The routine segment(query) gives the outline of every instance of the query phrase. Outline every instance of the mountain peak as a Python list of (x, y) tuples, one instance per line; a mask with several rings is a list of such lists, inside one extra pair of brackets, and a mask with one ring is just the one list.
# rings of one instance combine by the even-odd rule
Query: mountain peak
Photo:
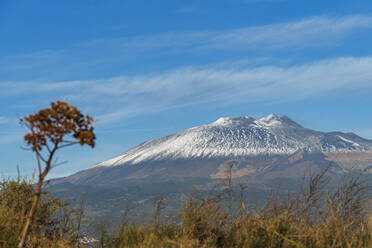
[(214, 125), (233, 126), (247, 126), (254, 123), (256, 120), (256, 119), (250, 116), (240, 116), (236, 117), (222, 117), (218, 119), (214, 122), (211, 124)]
[(271, 114), (258, 120), (260, 122), (265, 124), (269, 126), (273, 126), (282, 125), (282, 120), (281, 116), (273, 114)]
[(233, 127), (240, 126), (248, 126), (253, 125), (257, 126), (276, 127), (289, 127), (302, 128), (302, 126), (298, 124), (285, 115), (269, 114), (269, 115), (258, 120), (250, 116), (227, 117), (222, 117), (218, 119), (210, 125), (217, 126), (229, 126)]
[(269, 115), (260, 119), (259, 120), (263, 122), (279, 121), (281, 118), (281, 116), (279, 115), (273, 114), (269, 114)]
[(284, 126), (291, 127), (302, 128), (302, 126), (295, 122), (285, 115), (281, 115), (271, 114), (266, 117), (264, 117), (258, 120), (259, 122), (264, 124), (268, 126)]

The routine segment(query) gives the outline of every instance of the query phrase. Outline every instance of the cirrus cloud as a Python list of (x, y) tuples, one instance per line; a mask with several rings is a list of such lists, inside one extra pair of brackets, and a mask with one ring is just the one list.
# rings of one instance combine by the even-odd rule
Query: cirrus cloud
[(64, 99), (83, 106), (87, 109), (93, 111), (98, 120), (102, 123), (119, 120), (133, 116), (184, 106), (201, 104), (228, 105), (239, 103), (260, 102), (290, 102), (317, 97), (327, 97), (354, 92), (361, 92), (372, 89), (370, 81), (372, 77), (372, 57), (342, 57), (291, 66), (263, 66), (249, 67), (241, 65), (223, 68), (213, 65), (205, 67), (185, 67), (154, 74), (131, 76), (122, 76), (96, 80), (89, 80), (54, 82), (33, 81), (25, 82), (0, 83), (0, 92), (11, 92), (15, 96), (21, 97), (26, 95), (36, 102), (43, 94), (43, 101), (49, 101), (55, 99)]

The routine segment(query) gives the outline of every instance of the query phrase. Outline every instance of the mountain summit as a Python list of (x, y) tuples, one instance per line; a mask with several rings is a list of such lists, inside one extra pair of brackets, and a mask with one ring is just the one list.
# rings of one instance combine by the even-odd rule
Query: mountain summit
[[(319, 168), (327, 166), (329, 160), (340, 157), (345, 160), (338, 160), (334, 167), (341, 171), (352, 163), (353, 159), (357, 159), (363, 167), (368, 167), (372, 157), (372, 141), (364, 139), (352, 133), (314, 131), (303, 127), (286, 116), (270, 114), (269, 116), (259, 119), (248, 116), (220, 118), (212, 123), (195, 127), (161, 138), (147, 141), (133, 148), (118, 156), (106, 161), (95, 165), (85, 170), (64, 179), (70, 182), (113, 180), (121, 180), (125, 178), (170, 177), (198, 177), (219, 178), (224, 170), (223, 166), (232, 161), (236, 162), (236, 176), (278, 175), (301, 174), (306, 166), (304, 165), (316, 164)], [(340, 153), (348, 153), (348, 155), (335, 156)]]

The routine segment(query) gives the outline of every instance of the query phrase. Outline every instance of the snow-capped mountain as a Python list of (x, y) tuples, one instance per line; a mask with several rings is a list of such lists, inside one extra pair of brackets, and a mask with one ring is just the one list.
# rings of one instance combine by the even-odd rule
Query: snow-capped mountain
[[(354, 161), (358, 161), (359, 165), (364, 168), (372, 165), (372, 141), (364, 139), (352, 133), (314, 131), (303, 127), (286, 116), (272, 115), (259, 119), (248, 116), (225, 118), (220, 118), (212, 123), (188, 129), (184, 131), (161, 138), (147, 141), (114, 158), (95, 165), (62, 180), (72, 183), (112, 181), (119, 181), (124, 179), (182, 177), (216, 178), (223, 177), (225, 169), (227, 163), (235, 162), (234, 177), (250, 176), (274, 177), (279, 176), (300, 176), (308, 166), (315, 165), (319, 169), (324, 168), (328, 165), (330, 160), (335, 160), (333, 171), (341, 171), (351, 166)], [(335, 156), (341, 152), (343, 156)]]
[(166, 137), (145, 142), (114, 158), (92, 167), (111, 166), (118, 166), (126, 164), (134, 165), (149, 160), (180, 159), (235, 157), (242, 157), (254, 155), (289, 155), (299, 151), (314, 152), (336, 152), (348, 150), (351, 151), (365, 151), (372, 150), (372, 141), (361, 138), (354, 134), (337, 132), (325, 133), (304, 128), (290, 119), (286, 116), (271, 115), (258, 120), (252, 117), (248, 116), (228, 118), (220, 118), (213, 123), (192, 128)]

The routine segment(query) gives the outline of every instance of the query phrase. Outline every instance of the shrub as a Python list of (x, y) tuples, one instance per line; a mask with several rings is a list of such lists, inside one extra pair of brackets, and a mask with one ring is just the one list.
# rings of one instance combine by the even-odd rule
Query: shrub
[[(25, 247), (73, 247), (76, 242), (76, 234), (74, 231), (75, 222), (74, 211), (68, 208), (67, 202), (56, 198), (47, 197), (45, 193), (39, 203), (35, 215), (35, 220), (31, 226)], [(5, 248), (12, 248), (17, 247), (22, 230), (27, 218), (34, 193), (34, 189), (32, 183), (22, 178), (17, 180), (3, 180), (0, 184), (0, 247)]]

